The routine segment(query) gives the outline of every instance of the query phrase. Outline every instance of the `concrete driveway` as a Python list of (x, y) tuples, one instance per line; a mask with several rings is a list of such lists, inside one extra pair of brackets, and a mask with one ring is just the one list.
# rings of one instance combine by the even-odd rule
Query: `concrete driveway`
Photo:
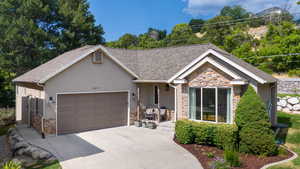
[(49, 137), (46, 139), (41, 139), (32, 129), (24, 128), (19, 129), (24, 137), (29, 141), (50, 151), (60, 160), (63, 169), (202, 169), (201, 165), (195, 157), (184, 149), (172, 141), (173, 133), (169, 132), (132, 127), (121, 127), (117, 128), (106, 129), (54, 137)]

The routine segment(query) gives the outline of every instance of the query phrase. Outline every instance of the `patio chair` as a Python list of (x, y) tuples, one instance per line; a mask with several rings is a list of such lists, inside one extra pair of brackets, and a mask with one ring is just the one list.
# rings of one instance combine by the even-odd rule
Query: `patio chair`
[(167, 109), (160, 109), (160, 120), (163, 121), (167, 120)]
[(155, 120), (155, 113), (153, 112), (153, 108), (150, 108), (146, 109), (146, 110), (144, 114), (145, 119), (150, 120)]

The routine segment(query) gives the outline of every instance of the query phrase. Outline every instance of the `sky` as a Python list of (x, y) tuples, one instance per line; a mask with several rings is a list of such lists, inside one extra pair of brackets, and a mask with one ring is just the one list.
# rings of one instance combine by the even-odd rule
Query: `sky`
[(198, 18), (207, 19), (215, 16), (219, 14), (220, 9), (227, 5), (240, 5), (249, 11), (255, 13), (274, 6), (288, 9), (292, 13), (300, 12), (300, 6), (295, 5), (298, 0), (87, 0), (90, 4), (90, 10), (95, 17), (97, 24), (101, 24), (103, 27), (105, 32), (104, 36), (107, 41), (117, 40), (121, 36), (127, 33), (135, 34), (136, 35), (147, 32), (148, 28), (150, 27), (158, 29), (165, 29), (169, 32), (171, 31), (173, 26), (180, 23), (188, 23), (193, 18)]

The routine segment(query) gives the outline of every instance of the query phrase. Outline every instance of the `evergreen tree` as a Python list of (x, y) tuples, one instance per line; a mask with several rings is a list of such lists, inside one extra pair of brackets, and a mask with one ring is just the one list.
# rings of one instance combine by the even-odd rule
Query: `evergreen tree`
[(104, 43), (104, 39), (102, 36), (104, 33), (101, 25), (95, 25), (95, 20), (92, 14), (88, 11), (89, 5), (86, 0), (2, 0), (0, 3), (0, 70), (3, 71), (0, 75), (0, 80), (10, 84), (5, 84), (5, 87), (0, 86), (0, 103), (9, 102), (10, 106), (13, 102), (14, 95), (13, 91), (7, 88), (7, 86), (12, 86), (11, 82), (12, 78), (30, 70), (60, 54), (68, 50), (88, 44), (95, 44)]
[(95, 21), (93, 15), (88, 11), (89, 5), (85, 0), (54, 0), (50, 1), (46, 0), (32, 0), (28, 1), (18, 0), (4, 0), (0, 2), (0, 57), (0, 67), (10, 72), (13, 72), (19, 75), (68, 50), (88, 44), (94, 44), (103, 43), (104, 41), (102, 36), (104, 33), (101, 25), (95, 25)]

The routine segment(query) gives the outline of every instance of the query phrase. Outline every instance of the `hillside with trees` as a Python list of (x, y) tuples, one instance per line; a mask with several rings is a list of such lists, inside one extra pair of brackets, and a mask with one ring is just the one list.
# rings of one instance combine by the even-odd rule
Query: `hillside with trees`
[[(288, 73), (292, 75), (300, 76), (300, 55), (294, 53), (300, 53), (300, 32), (292, 15), (287, 11), (276, 7), (268, 9), (256, 14), (250, 13), (240, 6), (225, 6), (216, 17), (207, 20), (197, 19), (193, 19), (188, 23), (179, 24), (174, 26), (171, 32), (168, 35), (165, 30), (159, 30), (151, 28), (146, 33), (138, 35), (126, 34), (116, 41), (110, 42), (105, 45), (115, 48), (138, 49), (146, 49), (182, 45), (208, 43), (212, 43), (237, 56), (257, 67), (269, 73)], [(264, 30), (258, 38), (254, 35), (253, 30)], [(156, 38), (152, 38), (153, 31), (163, 35)]]
[[(300, 52), (300, 32), (291, 14), (287, 11), (276, 8), (269, 9), (257, 14), (251, 13), (239, 6), (225, 6), (216, 17), (207, 20), (199, 19), (193, 19), (188, 23), (176, 24), (170, 32), (153, 28), (149, 28), (147, 32), (139, 35), (125, 34), (116, 41), (106, 43), (103, 37), (104, 31), (101, 25), (96, 25), (94, 17), (89, 10), (89, 5), (87, 0), (32, 0), (28, 1), (18, 0), (2, 0), (0, 3), (0, 107), (10, 107), (14, 105), (14, 85), (10, 82), (13, 78), (22, 74), (28, 71), (66, 51), (85, 45), (103, 44), (107, 46), (115, 48), (138, 49), (147, 49), (191, 44), (212, 43), (269, 73), (277, 73), (284, 72), (293, 75), (300, 75)], [(256, 29), (263, 30), (258, 39), (255, 33)]]

